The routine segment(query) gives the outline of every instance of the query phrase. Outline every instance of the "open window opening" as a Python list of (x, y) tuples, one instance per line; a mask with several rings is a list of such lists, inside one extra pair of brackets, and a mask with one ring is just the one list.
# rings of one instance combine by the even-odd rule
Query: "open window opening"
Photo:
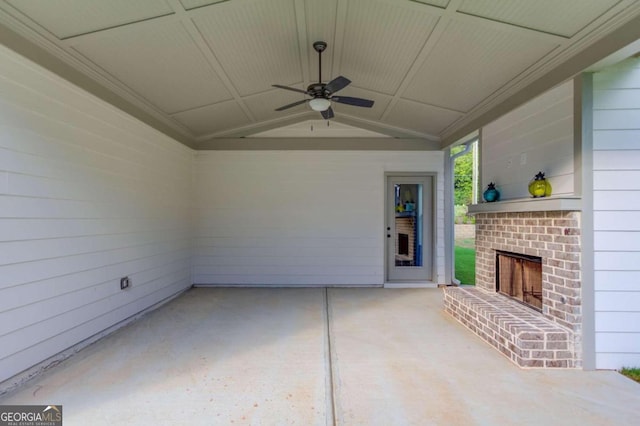
[(451, 155), (453, 174), (454, 222), (454, 268), (453, 273), (454, 279), (462, 284), (475, 285), (475, 217), (468, 214), (468, 205), (478, 203), (478, 147), (477, 138), (464, 144), (451, 148)]

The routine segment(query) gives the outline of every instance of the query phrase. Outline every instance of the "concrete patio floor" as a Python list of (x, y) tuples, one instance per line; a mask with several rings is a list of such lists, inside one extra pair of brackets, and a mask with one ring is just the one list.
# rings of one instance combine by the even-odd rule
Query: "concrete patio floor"
[(442, 312), (442, 291), (435, 289), (240, 289), (202, 288), (191, 290), (143, 318), (92, 345), (11, 394), (0, 398), (0, 404), (63, 404), (65, 425), (247, 425), (432, 425), (621, 425), (640, 424), (640, 385), (612, 371), (585, 372), (578, 370), (521, 370)]

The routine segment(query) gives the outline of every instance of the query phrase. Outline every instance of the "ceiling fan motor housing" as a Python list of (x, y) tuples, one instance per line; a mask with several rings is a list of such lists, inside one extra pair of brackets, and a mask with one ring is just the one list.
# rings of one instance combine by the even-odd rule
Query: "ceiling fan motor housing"
[(326, 97), (329, 95), (328, 91), (325, 91), (326, 84), (322, 83), (311, 83), (307, 88), (307, 93), (313, 97), (315, 98), (318, 97)]
[(333, 118), (333, 111), (331, 107), (331, 102), (333, 101), (344, 104), (362, 107), (372, 107), (374, 102), (366, 99), (343, 96), (334, 96), (332, 95), (350, 84), (352, 82), (347, 78), (340, 75), (327, 83), (322, 83), (322, 69), (321, 54), (327, 47), (327, 43), (323, 41), (317, 41), (312, 44), (314, 49), (318, 54), (318, 82), (310, 84), (305, 91), (300, 89), (281, 85), (272, 85), (275, 87), (304, 94), (309, 96), (313, 99), (304, 99), (283, 106), (276, 109), (276, 111), (282, 111), (302, 104), (307, 102), (313, 110), (321, 112), (323, 118), (328, 119)]
[(313, 47), (316, 51), (320, 53), (324, 51), (326, 49), (327, 45), (327, 43), (323, 41), (317, 41), (313, 43)]

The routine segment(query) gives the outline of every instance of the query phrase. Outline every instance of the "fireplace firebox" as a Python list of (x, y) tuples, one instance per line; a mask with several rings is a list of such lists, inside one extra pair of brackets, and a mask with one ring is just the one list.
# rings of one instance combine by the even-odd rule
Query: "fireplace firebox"
[(541, 312), (543, 304), (542, 279), (542, 259), (539, 257), (496, 250), (496, 290), (500, 293), (504, 294), (514, 299), (523, 304)]

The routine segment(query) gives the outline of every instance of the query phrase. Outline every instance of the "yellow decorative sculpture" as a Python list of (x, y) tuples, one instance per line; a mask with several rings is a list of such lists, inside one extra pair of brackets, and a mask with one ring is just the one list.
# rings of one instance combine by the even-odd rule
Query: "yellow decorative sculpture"
[(544, 172), (540, 171), (529, 184), (528, 189), (530, 194), (535, 198), (546, 197), (550, 196), (552, 192), (552, 188), (550, 183), (545, 177)]

